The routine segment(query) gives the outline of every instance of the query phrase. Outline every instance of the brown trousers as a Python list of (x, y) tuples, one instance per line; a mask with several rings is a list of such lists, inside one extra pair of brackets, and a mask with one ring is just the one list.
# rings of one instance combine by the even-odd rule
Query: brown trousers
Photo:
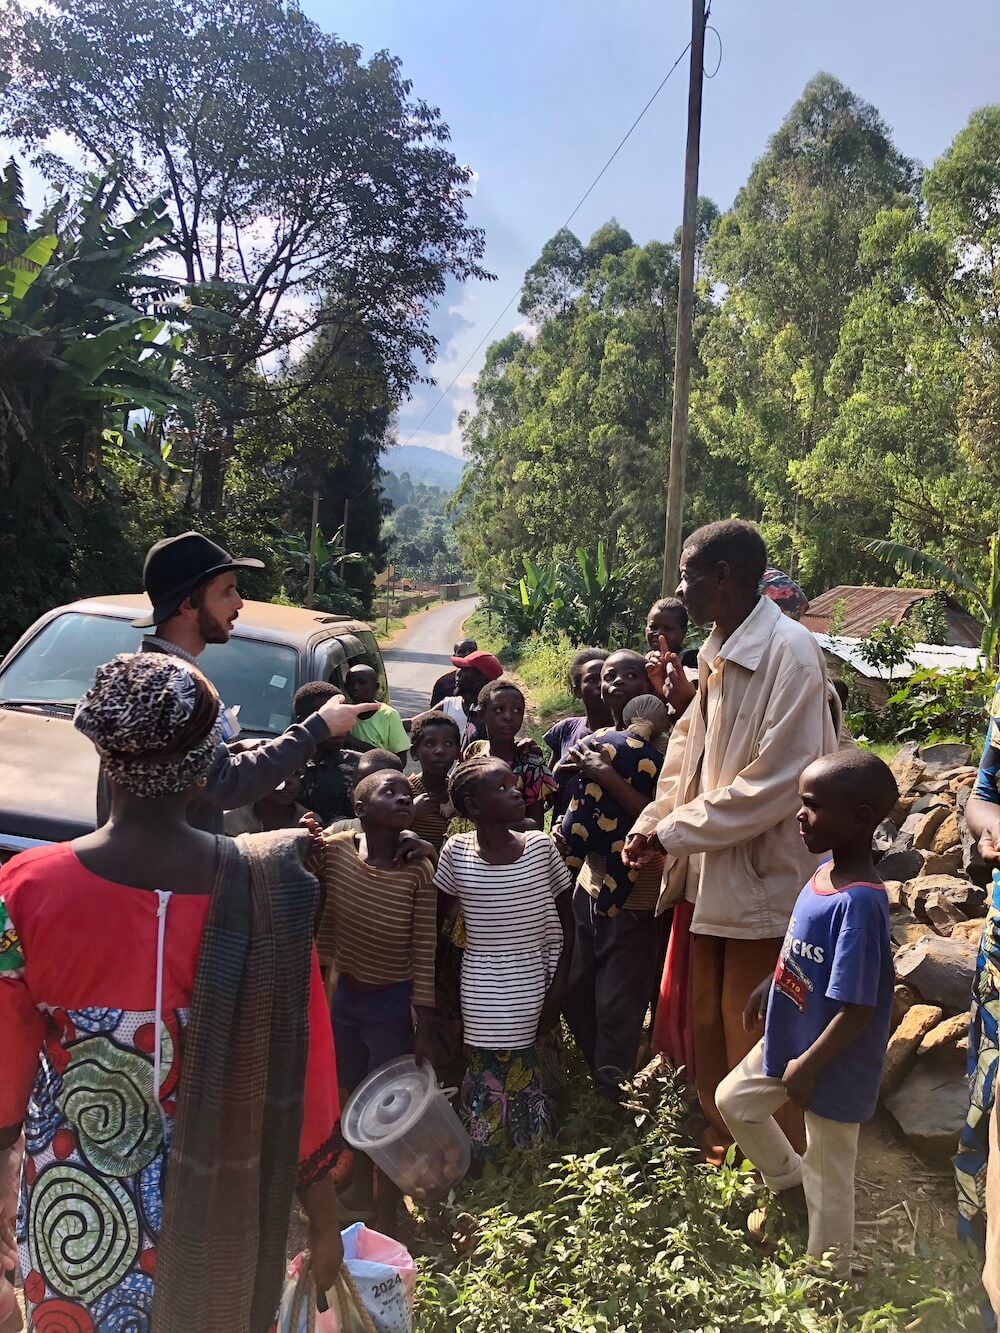
[[(783, 937), (760, 939), (731, 939), (691, 933), (690, 1008), (694, 1056), (696, 1090), (709, 1126), (706, 1148), (711, 1140), (712, 1157), (734, 1142), (715, 1102), (716, 1089), (730, 1071), (737, 1067), (763, 1036), (763, 1024), (758, 1024), (749, 1032), (744, 1031), (742, 1015), (750, 992), (775, 969)], [(796, 1152), (801, 1154), (805, 1149), (803, 1110), (789, 1102), (775, 1116)]]

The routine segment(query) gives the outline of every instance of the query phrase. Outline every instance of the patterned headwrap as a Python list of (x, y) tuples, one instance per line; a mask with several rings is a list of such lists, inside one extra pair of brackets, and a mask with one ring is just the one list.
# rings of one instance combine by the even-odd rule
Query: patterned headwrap
[(77, 705), (73, 724), (95, 744), (108, 777), (137, 796), (156, 799), (179, 793), (194, 785), (207, 774), (222, 736), (221, 702), (214, 688), (199, 671), (175, 657), (158, 653), (121, 654), (97, 669), (94, 684)]
[(809, 599), (799, 585), (787, 573), (769, 567), (765, 572), (759, 588), (760, 593), (774, 601), (783, 614), (797, 621), (809, 608)]

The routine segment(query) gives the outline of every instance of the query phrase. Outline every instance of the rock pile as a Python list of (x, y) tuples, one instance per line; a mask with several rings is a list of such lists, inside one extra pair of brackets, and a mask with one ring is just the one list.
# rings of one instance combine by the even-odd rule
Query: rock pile
[(901, 793), (896, 807), (876, 833), (876, 845), (883, 854), (878, 867), (887, 886), (897, 979), (893, 1023), (882, 1086), (882, 1100), (913, 1147), (928, 1156), (944, 1161), (953, 1154), (967, 1108), (966, 1068), (968, 1012), (990, 876), (961, 817), (977, 776), (970, 747), (956, 743), (918, 748), (915, 744), (904, 746), (891, 764)]

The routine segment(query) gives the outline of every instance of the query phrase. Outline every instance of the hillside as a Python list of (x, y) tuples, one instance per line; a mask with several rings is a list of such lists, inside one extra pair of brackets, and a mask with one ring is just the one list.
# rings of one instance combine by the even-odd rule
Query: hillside
[(388, 450), (383, 454), (381, 462), (384, 469), (397, 475), (407, 472), (414, 484), (422, 483), (448, 491), (455, 490), (461, 477), (464, 466), (463, 460), (449, 454), (423, 446), (411, 445), (401, 445)]

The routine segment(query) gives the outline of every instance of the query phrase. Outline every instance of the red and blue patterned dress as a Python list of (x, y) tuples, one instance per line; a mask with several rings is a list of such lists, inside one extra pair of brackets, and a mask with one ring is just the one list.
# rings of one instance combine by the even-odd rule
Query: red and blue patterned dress
[[(0, 870), (0, 1128), (24, 1122), (26, 1147), (16, 1234), (30, 1326), (42, 1333), (143, 1333), (149, 1329), (163, 1199), (163, 1172), (168, 1161), (183, 1069), (185, 1034), (209, 896), (145, 891), (117, 884), (87, 871), (67, 843), (25, 852)], [(300, 1152), (300, 1184), (309, 1184), (328, 1172), (337, 1152), (339, 1107), (332, 1030), (314, 952), (309, 1007), (309, 1047)], [(158, 944), (162, 944), (160, 1024), (157, 1044), (156, 1007)], [(160, 1068), (159, 1097), (154, 1095), (154, 1064)]]

